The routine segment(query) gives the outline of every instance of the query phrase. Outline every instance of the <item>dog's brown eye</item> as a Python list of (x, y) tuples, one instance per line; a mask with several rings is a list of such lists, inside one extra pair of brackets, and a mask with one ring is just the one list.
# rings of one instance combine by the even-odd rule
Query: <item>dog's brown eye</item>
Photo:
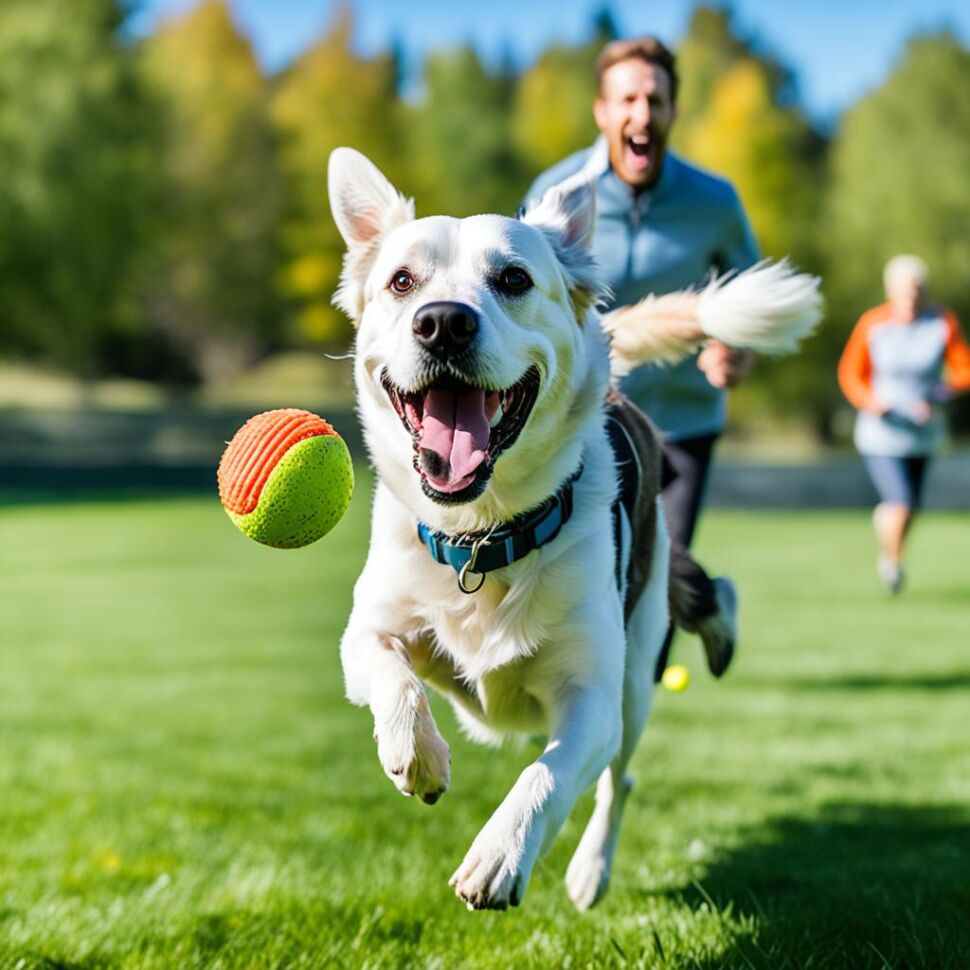
[(496, 281), (498, 289), (506, 294), (515, 295), (522, 294), (532, 287), (533, 282), (528, 274), (522, 268), (515, 266), (509, 266), (502, 270)]
[(396, 294), (406, 294), (414, 285), (414, 278), (407, 269), (400, 269), (392, 276), (389, 286)]

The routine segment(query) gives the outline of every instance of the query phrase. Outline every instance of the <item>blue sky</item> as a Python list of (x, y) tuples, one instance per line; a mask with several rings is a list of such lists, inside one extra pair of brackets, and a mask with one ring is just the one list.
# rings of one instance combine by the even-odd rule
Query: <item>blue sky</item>
[[(738, 0), (732, 5), (740, 28), (756, 34), (765, 45), (796, 71), (804, 102), (816, 120), (827, 121), (884, 79), (912, 31), (948, 26), (970, 43), (970, 3), (965, 0), (815, 0), (806, 3), (789, 0)], [(497, 0), (463, 3), (458, 0), (356, 0), (357, 48), (365, 54), (385, 48), (392, 36), (402, 40), (413, 72), (427, 51), (472, 41), (487, 61), (496, 63), (504, 50), (510, 50), (519, 64), (528, 64), (550, 40), (574, 42), (587, 36), (592, 15), (603, 3), (568, 0)], [(265, 69), (275, 72), (303, 49), (331, 23), (337, 4), (329, 0), (230, 0), (237, 21), (252, 40)], [(674, 44), (685, 29), (693, 0), (614, 0), (610, 5), (623, 34), (653, 33)], [(133, 25), (138, 33), (151, 30), (158, 17), (192, 7), (196, 0), (142, 0)]]

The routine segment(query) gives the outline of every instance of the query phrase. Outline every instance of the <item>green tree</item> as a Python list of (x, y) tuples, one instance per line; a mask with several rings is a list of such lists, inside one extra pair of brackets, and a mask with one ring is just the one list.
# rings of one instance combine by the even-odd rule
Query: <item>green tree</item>
[(970, 323), (970, 159), (970, 52), (955, 35), (944, 32), (913, 37), (886, 82), (846, 113), (832, 154), (831, 183), (827, 201), (828, 275), (833, 317), (831, 359), (833, 365), (853, 323), (864, 309), (882, 301), (882, 269), (888, 257), (905, 252), (919, 253), (931, 267), (931, 297), (953, 308), (966, 328)]
[(524, 72), (518, 80), (513, 100), (511, 129), (513, 144), (530, 179), (570, 154), (589, 146), (597, 135), (592, 109), (596, 93), (595, 65), (599, 53), (605, 43), (616, 36), (615, 24), (607, 8), (603, 8), (594, 18), (592, 35), (589, 41), (577, 46), (552, 45), (541, 54), (533, 66)]
[(733, 9), (729, 4), (715, 6), (699, 3), (693, 9), (686, 32), (677, 45), (677, 58), (680, 87), (678, 98), (678, 122), (673, 141), (675, 147), (690, 136), (695, 121), (706, 113), (717, 84), (738, 62), (756, 60), (765, 75), (773, 102), (786, 107), (798, 106), (798, 94), (793, 71), (772, 55), (756, 37), (741, 35), (735, 27)]
[(884, 85), (859, 102), (844, 118), (832, 157), (832, 177), (828, 207), (832, 238), (830, 269), (834, 286), (855, 304), (846, 311), (850, 316), (882, 298), (881, 271), (886, 259), (901, 252), (918, 252), (932, 267), (934, 292), (968, 318), (970, 309), (970, 191), (970, 52), (954, 35), (944, 33), (912, 38), (902, 59)]
[(420, 212), (464, 216), (482, 212), (512, 213), (519, 201), (517, 162), (509, 138), (509, 112), (512, 88), (507, 74), (492, 75), (487, 71), (472, 47), (466, 46), (452, 52), (434, 54), (427, 61), (424, 72), (425, 92), (423, 99), (409, 111), (408, 135), (410, 178), (408, 189), (415, 194)]
[[(700, 5), (694, 10), (687, 33), (677, 50), (681, 82), (678, 120), (673, 130), (672, 145), (688, 159), (727, 178), (738, 191), (764, 255), (776, 257), (790, 256), (800, 268), (818, 272), (822, 263), (816, 245), (820, 188), (824, 171), (824, 141), (811, 127), (798, 105), (794, 75), (752, 37), (741, 36), (734, 28), (731, 8)], [(807, 417), (823, 437), (829, 434), (834, 379), (819, 379), (821, 345), (816, 337), (807, 342), (799, 355), (776, 362), (761, 361), (751, 379), (733, 395), (732, 415), (750, 423), (755, 415), (780, 412)]]
[(680, 85), (677, 122), (673, 130), (672, 147), (697, 163), (728, 178), (738, 190), (765, 254), (777, 256), (793, 253), (799, 260), (811, 259), (812, 214), (824, 144), (799, 108), (794, 73), (763, 48), (756, 38), (743, 36), (734, 28), (732, 8), (699, 4), (693, 11), (687, 31), (677, 50)]
[(92, 376), (105, 366), (105, 345), (133, 323), (126, 311), (133, 258), (140, 247), (146, 194), (147, 148), (144, 104), (129, 50), (118, 40), (124, 12), (114, 0), (76, 0), (67, 16), (64, 4), (55, 0), (5, 0), (0, 7), (0, 305), (2, 312), (0, 351), (45, 358), (84, 376)]
[(764, 254), (779, 257), (790, 254), (804, 256), (809, 246), (818, 180), (818, 155), (815, 135), (799, 112), (780, 106), (773, 98), (770, 74), (763, 64), (750, 57), (734, 61), (713, 85), (707, 107), (697, 116), (679, 145), (688, 158), (726, 177), (738, 190)]
[(327, 344), (346, 342), (352, 333), (346, 318), (329, 304), (339, 277), (343, 246), (331, 216), (326, 189), (327, 161), (332, 150), (343, 144), (365, 153), (407, 190), (406, 162), (399, 116), (400, 106), (396, 90), (399, 67), (398, 58), (392, 53), (365, 60), (352, 50), (353, 19), (348, 9), (341, 10), (332, 28), (291, 65), (277, 81), (271, 110), (280, 145), (280, 161), (285, 185), (285, 212), (280, 239), (285, 263), (278, 280), (280, 292), (291, 307), (299, 337)]
[(162, 146), (160, 156), (164, 196), (156, 218), (157, 243), (145, 273), (145, 302), (151, 324), (179, 345), (201, 377), (213, 381), (229, 376), (251, 361), (279, 333), (273, 282), (277, 259), (276, 243), (279, 191), (267, 87), (250, 44), (234, 24), (224, 0), (206, 0), (185, 16), (167, 21), (144, 45), (144, 74), (157, 101)]

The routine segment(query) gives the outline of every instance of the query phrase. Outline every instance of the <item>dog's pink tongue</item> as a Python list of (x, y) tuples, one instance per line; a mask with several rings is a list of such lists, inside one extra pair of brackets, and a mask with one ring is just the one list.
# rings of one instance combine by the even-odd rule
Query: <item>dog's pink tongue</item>
[(436, 488), (446, 492), (456, 491), (470, 484), (471, 477), (484, 459), (490, 433), (489, 423), (485, 414), (485, 393), (481, 390), (474, 390), (458, 394), (453, 391), (432, 389), (428, 392), (424, 404), (420, 447), (434, 452), (440, 460), (440, 469), (447, 477), (428, 476)]

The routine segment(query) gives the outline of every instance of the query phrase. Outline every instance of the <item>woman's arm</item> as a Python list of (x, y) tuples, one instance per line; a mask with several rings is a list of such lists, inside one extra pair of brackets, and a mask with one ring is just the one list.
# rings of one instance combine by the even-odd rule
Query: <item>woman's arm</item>
[(947, 323), (948, 335), (944, 357), (944, 361), (948, 371), (947, 385), (954, 392), (960, 392), (970, 390), (970, 347), (963, 335), (956, 316), (952, 311), (946, 310), (943, 315)]
[(872, 365), (868, 343), (869, 333), (877, 318), (874, 310), (869, 310), (861, 317), (852, 332), (840, 359), (837, 374), (839, 385), (846, 398), (856, 409), (870, 411), (881, 414), (887, 409), (875, 396), (872, 385)]

